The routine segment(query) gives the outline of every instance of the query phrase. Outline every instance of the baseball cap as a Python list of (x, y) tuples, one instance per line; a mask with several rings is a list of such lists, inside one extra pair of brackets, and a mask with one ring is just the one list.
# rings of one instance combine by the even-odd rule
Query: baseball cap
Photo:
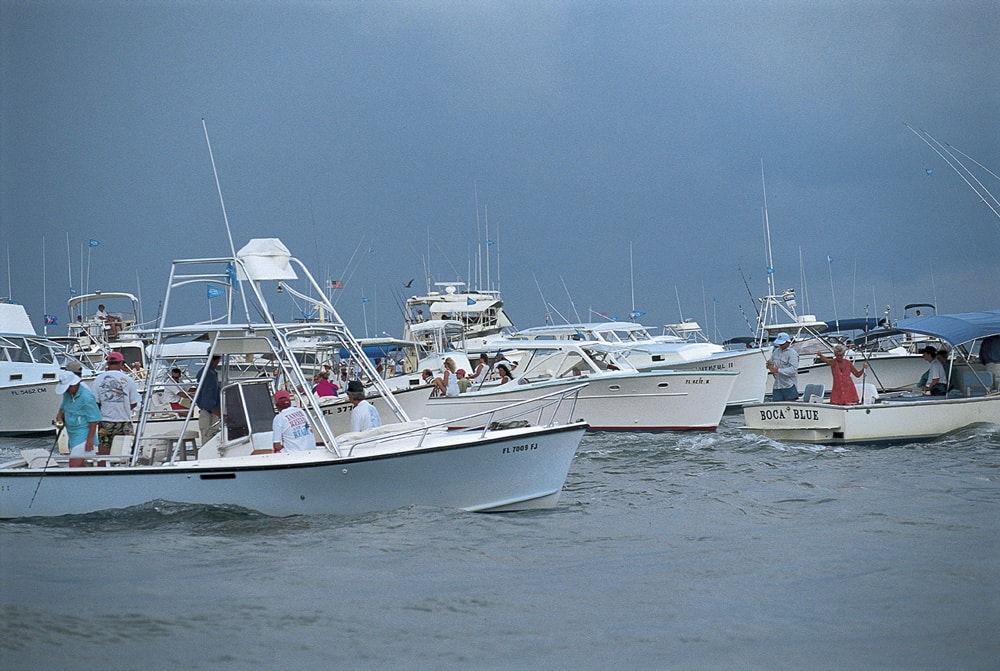
[(114, 362), (123, 363), (124, 359), (123, 355), (119, 352), (113, 350), (107, 357), (106, 361), (110, 363)]
[(280, 390), (274, 394), (274, 401), (276, 404), (283, 401), (291, 402), (291, 397), (289, 392), (284, 390)]

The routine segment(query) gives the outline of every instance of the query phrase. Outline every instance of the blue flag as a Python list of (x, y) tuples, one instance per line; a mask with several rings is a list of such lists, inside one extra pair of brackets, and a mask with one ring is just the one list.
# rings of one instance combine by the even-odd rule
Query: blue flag
[(226, 273), (229, 279), (229, 283), (232, 288), (234, 292), (239, 292), (239, 285), (236, 274), (236, 270), (233, 264), (229, 263), (226, 267)]
[(77, 295), (77, 293), (78, 293), (76, 289), (72, 287), (70, 287), (69, 290), (70, 295)]
[(89, 242), (89, 247), (96, 247), (100, 245), (99, 241), (95, 239), (90, 239)]
[(362, 298), (362, 303), (367, 303), (369, 302), (369, 298), (365, 297)]
[(767, 274), (774, 274), (775, 271), (773, 267), (768, 267), (767, 270)]
[(631, 313), (630, 311), (630, 316), (633, 320), (643, 316), (647, 313), (643, 311), (632, 311)]
[(475, 305), (476, 303), (476, 301), (471, 298), (467, 298), (467, 305)]
[(225, 295), (225, 290), (219, 288), (208, 284), (207, 289), (207, 295), (208, 299), (212, 299), (221, 296)]
[(44, 315), (44, 323), (46, 326), (53, 325), (53, 326), (58, 324), (58, 320), (56, 315)]
[(828, 255), (827, 259), (828, 263), (832, 263), (834, 259), (833, 258), (832, 256)]

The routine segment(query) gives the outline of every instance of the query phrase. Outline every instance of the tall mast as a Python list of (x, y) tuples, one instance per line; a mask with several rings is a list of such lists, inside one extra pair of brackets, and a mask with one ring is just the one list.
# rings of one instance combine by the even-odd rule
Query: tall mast
[(629, 245), (630, 267), (630, 276), (631, 298), (631, 310), (630, 314), (635, 314), (634, 283), (633, 254), (633, 244), (631, 240)]
[(761, 159), (761, 172), (763, 200), (763, 222), (765, 231), (768, 290), (768, 295), (775, 295), (773, 255), (772, 254), (771, 242), (766, 197), (766, 184), (765, 180), (763, 159)]

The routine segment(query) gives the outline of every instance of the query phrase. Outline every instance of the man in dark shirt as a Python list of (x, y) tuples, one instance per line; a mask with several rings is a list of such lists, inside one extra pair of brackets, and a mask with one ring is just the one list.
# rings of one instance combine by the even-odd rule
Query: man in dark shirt
[(217, 355), (212, 357), (210, 363), (197, 373), (201, 381), (200, 387), (194, 402), (199, 409), (199, 428), (201, 443), (203, 445), (220, 431), (220, 387), (217, 370), (222, 357)]

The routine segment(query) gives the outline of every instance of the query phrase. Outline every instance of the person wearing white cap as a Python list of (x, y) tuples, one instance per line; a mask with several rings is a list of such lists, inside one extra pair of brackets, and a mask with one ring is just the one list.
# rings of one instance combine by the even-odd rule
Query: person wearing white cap
[(797, 377), (799, 358), (796, 350), (791, 347), (792, 338), (786, 332), (780, 332), (774, 341), (775, 349), (767, 363), (768, 370), (774, 375), (774, 379), (772, 391), (772, 401), (798, 401), (799, 393), (797, 387)]
[(62, 402), (56, 417), (56, 423), (65, 426), (70, 448), (69, 467), (84, 467), (87, 453), (94, 453), (101, 413), (94, 395), (86, 386), (81, 384), (81, 378), (71, 370), (62, 370), (59, 375), (55, 393), (62, 394)]

